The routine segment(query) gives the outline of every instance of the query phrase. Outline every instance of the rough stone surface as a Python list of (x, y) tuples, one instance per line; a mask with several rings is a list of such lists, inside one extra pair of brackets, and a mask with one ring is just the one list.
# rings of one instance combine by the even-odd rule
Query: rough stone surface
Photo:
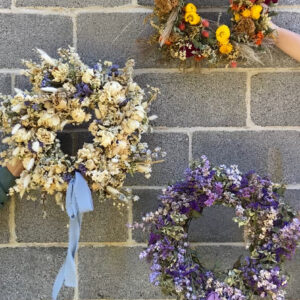
[(125, 242), (128, 237), (128, 229), (126, 225), (128, 224), (128, 211), (126, 207), (119, 210), (114, 206), (112, 201), (108, 200), (104, 202), (100, 202), (96, 195), (93, 195), (94, 205), (94, 211), (85, 214), (83, 220), (81, 237), (80, 241), (85, 242)]
[(73, 8), (88, 7), (92, 6), (109, 7), (120, 6), (125, 5), (130, 3), (130, 0), (108, 0), (110, 1), (104, 0), (83, 0), (85, 1), (77, 0), (24, 0), (16, 0), (16, 6), (27, 7), (33, 7), (31, 6), (38, 7), (64, 7)]
[(9, 220), (9, 204), (7, 203), (3, 204), (5, 205), (0, 206), (0, 243), (7, 243), (9, 240), (9, 228), (8, 224)]
[(287, 190), (284, 198), (287, 203), (292, 206), (295, 210), (300, 212), (300, 190)]
[(5, 94), (10, 94), (11, 92), (11, 79), (10, 75), (2, 74), (0, 74), (0, 93)]
[[(208, 209), (204, 210), (203, 215), (198, 219), (194, 219), (190, 226), (189, 237), (191, 242), (239, 242), (243, 241), (242, 232), (232, 220), (234, 213), (230, 208), (220, 207), (213, 207)], [(144, 214), (151, 211), (155, 211), (158, 207), (159, 203), (158, 197), (162, 192), (159, 190), (150, 190), (147, 189), (143, 190), (135, 190), (134, 193), (140, 196), (140, 200), (133, 204), (133, 215), (134, 221), (140, 222)], [(146, 242), (148, 238), (148, 234), (144, 234), (139, 230), (133, 230), (133, 238), (139, 242)]]
[[(48, 197), (44, 203), (41, 203), (41, 199), (37, 193), (37, 201), (28, 200), (24, 197), (16, 201), (16, 209), (15, 213), (16, 233), (18, 242), (36, 242), (40, 243), (53, 242), (68, 242), (68, 231), (67, 226), (69, 222), (66, 212), (61, 210), (61, 209), (56, 203), (54, 197)], [(45, 218), (43, 211), (46, 212)]]
[(251, 97), (251, 110), (252, 108), (251, 117), (255, 124), (262, 126), (300, 126), (300, 104), (298, 95), (300, 94), (300, 88), (299, 84), (300, 78), (300, 73), (276, 73), (272, 74), (268, 73), (261, 73), (252, 77), (251, 90), (252, 90)]
[(57, 48), (72, 45), (72, 22), (70, 17), (64, 16), (46, 15), (24, 14), (0, 14), (0, 38), (2, 42), (0, 46), (0, 68), (22, 68), (23, 66), (21, 62), (22, 59), (37, 59), (37, 55), (33, 49), (34, 48), (40, 48), (47, 52), (50, 56), (55, 56)]
[(31, 90), (32, 86), (28, 78), (29, 77), (27, 77), (23, 75), (17, 75), (15, 78), (15, 87), (22, 90), (29, 90), (27, 91)]
[(167, 152), (167, 159), (163, 162), (159, 164), (154, 164), (152, 169), (153, 169), (152, 175), (150, 179), (146, 179), (141, 173), (136, 173), (133, 177), (128, 174), (128, 179), (125, 184), (130, 186), (139, 185), (156, 185), (158, 186), (165, 185), (181, 178), (184, 171), (188, 165), (188, 137), (186, 134), (174, 133), (154, 133), (156, 134), (147, 135), (144, 140), (144, 141), (148, 143), (151, 150), (158, 146), (162, 148), (162, 150)]
[[(0, 280), (1, 284), (0, 295), (0, 300), (42, 300), (51, 299), (52, 286), (57, 273), (62, 264), (66, 254), (66, 249), (58, 248), (0, 248)], [(73, 299), (73, 289), (66, 289), (64, 288), (59, 298), (61, 300), (69, 300)]]
[(300, 145), (300, 133), (295, 131), (281, 132), (282, 131), (248, 132), (239, 131), (237, 132), (198, 132), (193, 135), (193, 159), (199, 159), (202, 154), (207, 155), (213, 164), (238, 164), (241, 171), (248, 171), (254, 169), (262, 175), (269, 174), (274, 181), (281, 181), (289, 183), (296, 183), (300, 181), (300, 155), (298, 150)]
[(80, 299), (100, 299), (104, 298), (123, 299), (151, 299), (162, 298), (159, 289), (152, 286), (148, 280), (149, 268), (146, 262), (139, 260), (139, 254), (143, 249), (139, 247), (130, 248), (112, 247), (91, 248), (85, 247), (79, 250), (79, 271), (81, 275), (79, 279), (79, 291)]
[(0, 0), (0, 8), (9, 8), (11, 5), (11, 0)]
[(157, 126), (178, 127), (212, 126), (244, 126), (246, 118), (246, 105), (245, 101), (240, 101), (245, 97), (246, 89), (246, 76), (242, 73), (232, 73), (188, 74), (179, 74), (166, 73), (162, 74), (155, 74), (139, 75), (134, 79), (144, 87), (148, 85), (160, 88), (161, 94), (156, 102), (155, 101), (150, 111), (160, 117), (153, 123)]

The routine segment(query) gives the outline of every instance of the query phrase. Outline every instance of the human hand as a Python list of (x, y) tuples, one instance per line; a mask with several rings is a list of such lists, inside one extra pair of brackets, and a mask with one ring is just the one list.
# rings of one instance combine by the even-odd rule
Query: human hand
[(13, 176), (18, 177), (19, 177), (22, 172), (24, 169), (22, 162), (23, 161), (17, 160), (15, 162), (10, 164), (11, 163), (7, 164), (7, 168)]

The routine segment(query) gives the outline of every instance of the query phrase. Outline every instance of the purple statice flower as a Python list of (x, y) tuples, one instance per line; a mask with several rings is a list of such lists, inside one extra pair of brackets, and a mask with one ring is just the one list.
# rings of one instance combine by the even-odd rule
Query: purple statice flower
[(85, 97), (89, 97), (92, 93), (93, 92), (90, 88), (89, 85), (83, 82), (76, 84), (76, 93), (74, 94), (74, 98), (80, 98), (80, 102), (82, 102), (83, 101)]
[(150, 245), (154, 244), (162, 237), (158, 234), (156, 234), (151, 232), (150, 235), (148, 243)]
[(93, 67), (94, 72), (95, 71), (97, 71), (101, 72), (102, 70), (102, 65), (100, 63), (96, 63)]
[(29, 106), (31, 102), (27, 100), (23, 102), (25, 103), (24, 104), (27, 106)]
[(157, 285), (159, 284), (158, 278), (161, 274), (161, 272), (159, 272), (155, 271), (155, 272), (150, 273), (149, 279), (150, 283), (154, 283), (152, 284)]
[(79, 163), (78, 170), (81, 174), (85, 175), (85, 174), (87, 170), (87, 169), (84, 164), (81, 163), (80, 165)]
[(68, 183), (70, 182), (73, 177), (72, 174), (68, 173), (64, 173), (62, 178), (63, 178), (64, 181)]
[(116, 77), (120, 75), (119, 66), (118, 64), (114, 64), (111, 66), (110, 67), (108, 71), (108, 76), (114, 76)]
[(206, 300), (221, 300), (221, 298), (220, 298), (218, 293), (214, 292), (212, 292), (207, 296)]
[(43, 78), (41, 84), (41, 88), (46, 87), (52, 86), (51, 85), (51, 79), (49, 78), (50, 74), (48, 73), (46, 73)]
[(33, 104), (32, 106), (32, 110), (33, 108), (36, 112), (39, 108), (39, 105), (37, 104)]

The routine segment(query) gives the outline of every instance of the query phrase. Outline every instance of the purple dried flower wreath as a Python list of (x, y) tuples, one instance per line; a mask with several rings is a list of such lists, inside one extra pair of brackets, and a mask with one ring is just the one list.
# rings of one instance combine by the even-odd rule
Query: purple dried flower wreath
[[(148, 213), (143, 219), (143, 223), (133, 225), (144, 229), (150, 229), (150, 236), (147, 249), (140, 254), (140, 258), (147, 258), (151, 263), (150, 281), (155, 285), (160, 286), (163, 293), (171, 296), (175, 296), (179, 299), (228, 300), (249, 300), (256, 296), (269, 297), (274, 300), (280, 300), (285, 299), (284, 287), (286, 286), (288, 277), (282, 270), (282, 265), (286, 258), (290, 259), (293, 255), (300, 237), (300, 223), (294, 211), (280, 199), (285, 189), (282, 185), (274, 184), (267, 178), (263, 178), (253, 172), (242, 175), (236, 166), (227, 167), (223, 165), (218, 167), (212, 167), (204, 155), (200, 163), (186, 170), (185, 179), (166, 188), (160, 197), (161, 203), (156, 212)], [(201, 215), (204, 209), (213, 205), (221, 205), (234, 208), (237, 216), (232, 219), (241, 226), (245, 226), (249, 255), (242, 260), (240, 259), (235, 263), (233, 268), (227, 271), (218, 279), (213, 273), (202, 266), (196, 252), (191, 249), (188, 239), (188, 229), (192, 219)]]

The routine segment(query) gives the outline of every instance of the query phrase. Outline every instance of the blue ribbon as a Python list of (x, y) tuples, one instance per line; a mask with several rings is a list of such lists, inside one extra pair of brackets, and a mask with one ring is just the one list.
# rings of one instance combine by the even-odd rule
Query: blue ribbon
[(80, 231), (82, 220), (83, 213), (86, 212), (93, 211), (93, 202), (90, 189), (86, 181), (82, 175), (76, 171), (75, 176), (69, 183), (66, 195), (66, 207), (67, 213), (70, 219), (69, 234), (69, 243), (68, 248), (67, 255), (66, 259), (59, 272), (54, 283), (52, 294), (52, 299), (56, 300), (60, 290), (63, 284), (68, 287), (77, 287), (77, 281), (75, 259), (75, 255), (77, 251), (80, 235)]

